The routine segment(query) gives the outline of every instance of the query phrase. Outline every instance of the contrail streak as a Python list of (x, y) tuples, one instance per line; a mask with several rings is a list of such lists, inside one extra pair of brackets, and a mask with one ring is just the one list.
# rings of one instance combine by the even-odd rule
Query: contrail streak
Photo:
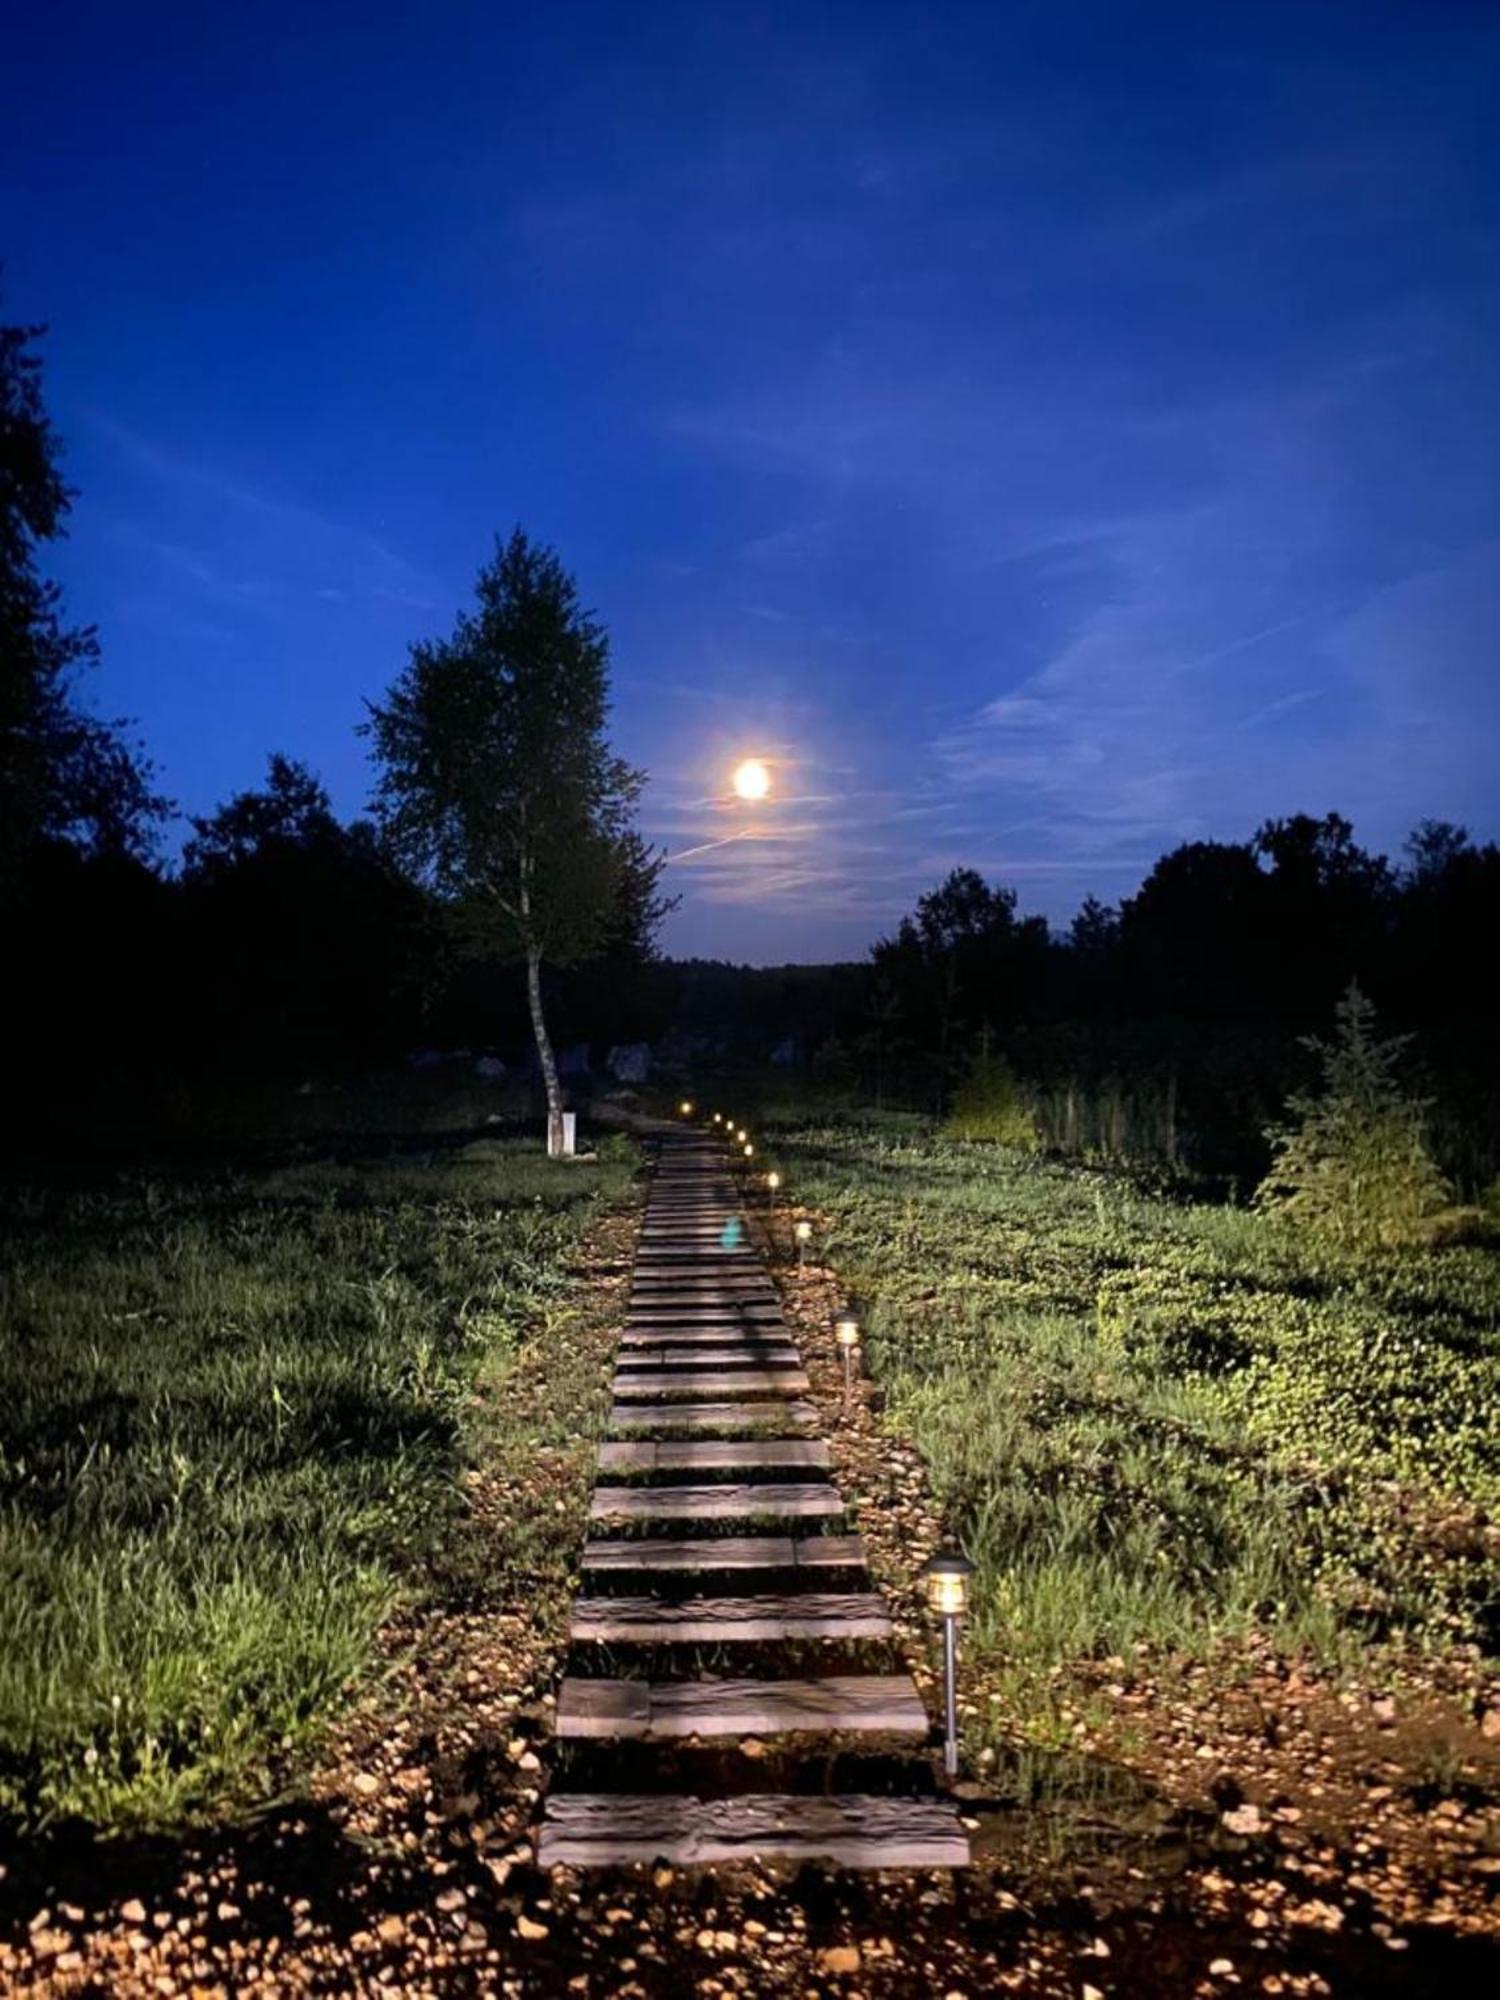
[(693, 847), (664, 857), (668, 863), (681, 861), (701, 855), (751, 835), (755, 830), (747, 828), (719, 839)]

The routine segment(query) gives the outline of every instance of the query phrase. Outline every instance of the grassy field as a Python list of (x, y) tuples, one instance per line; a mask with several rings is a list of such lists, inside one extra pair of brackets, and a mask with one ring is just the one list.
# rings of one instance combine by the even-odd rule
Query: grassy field
[(599, 1165), (549, 1165), (533, 1141), (470, 1134), (484, 1119), (476, 1105), (405, 1087), (398, 1103), (289, 1105), (280, 1131), (255, 1134), (250, 1165), (119, 1171), (106, 1183), (11, 1182), (0, 1197), (0, 1824), (34, 1829), (77, 1816), (104, 1829), (167, 1828), (272, 1796), (369, 1655), (374, 1629), (402, 1595), (420, 1594), (462, 1494), (458, 1476), (486, 1421), (477, 1388), (500, 1375), (534, 1329), (570, 1309), (568, 1268), (590, 1219), (629, 1189), (634, 1149), (617, 1139)]
[(1043, 1749), (1060, 1743), (1077, 1706), (1067, 1669), (1147, 1645), (1191, 1657), (1246, 1639), (1345, 1663), (1383, 1641), (1416, 1647), (1495, 1643), (1500, 1574), (1485, 1517), (1500, 1495), (1500, 1257), (1480, 1246), (1362, 1260), (1314, 1253), (1250, 1212), (1150, 1196), (1124, 1179), (996, 1147), (945, 1140), (919, 1119), (845, 1117), (801, 1125), (788, 1116), (766, 1133), (772, 1152), (790, 1166), (797, 1197), (827, 1214), (826, 1257), (864, 1303), (872, 1373), (886, 1396), (886, 1422), (915, 1440), (978, 1575), (972, 1640), (1009, 1694), (1003, 1712)]

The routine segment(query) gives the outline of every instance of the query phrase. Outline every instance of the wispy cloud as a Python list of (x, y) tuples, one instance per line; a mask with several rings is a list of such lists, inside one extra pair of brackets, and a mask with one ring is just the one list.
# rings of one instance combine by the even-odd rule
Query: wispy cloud
[(95, 410), (87, 421), (129, 468), (137, 490), (137, 510), (113, 523), (115, 536), (203, 593), (244, 606), (280, 598), (314, 598), (329, 604), (365, 597), (430, 612), (439, 606), (432, 581), (367, 527), (335, 518), (296, 499), (263, 490), (241, 478), (144, 435)]

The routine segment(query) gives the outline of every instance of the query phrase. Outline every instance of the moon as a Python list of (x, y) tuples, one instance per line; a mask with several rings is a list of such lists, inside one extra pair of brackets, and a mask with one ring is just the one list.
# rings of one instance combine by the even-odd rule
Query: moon
[(743, 761), (735, 768), (732, 781), (734, 790), (740, 798), (751, 801), (765, 799), (771, 788), (771, 774), (765, 763), (758, 759), (751, 758)]

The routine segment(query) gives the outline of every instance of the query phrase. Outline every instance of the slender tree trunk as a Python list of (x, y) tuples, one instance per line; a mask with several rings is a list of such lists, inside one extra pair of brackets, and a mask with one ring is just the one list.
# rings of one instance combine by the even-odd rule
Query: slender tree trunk
[(540, 976), (541, 954), (534, 949), (527, 952), (527, 987), (532, 1026), (542, 1072), (547, 1102), (548, 1124), (548, 1149), (550, 1154), (560, 1154), (562, 1146), (562, 1097), (556, 1061), (543, 1014)]

